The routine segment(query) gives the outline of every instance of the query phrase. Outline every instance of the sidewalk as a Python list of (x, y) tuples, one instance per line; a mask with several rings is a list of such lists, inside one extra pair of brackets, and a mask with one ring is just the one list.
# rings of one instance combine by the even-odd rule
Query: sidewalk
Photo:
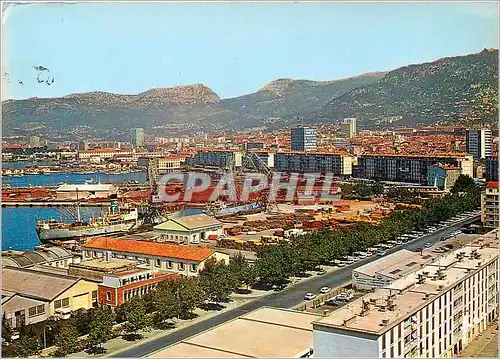
[(482, 357), (480, 358), (498, 357), (498, 323), (493, 323), (489, 326), (472, 341), (458, 356), (461, 357)]

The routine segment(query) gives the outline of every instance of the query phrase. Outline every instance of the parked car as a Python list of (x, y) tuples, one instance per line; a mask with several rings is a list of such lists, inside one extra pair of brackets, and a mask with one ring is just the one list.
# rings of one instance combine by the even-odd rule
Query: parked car
[(380, 251), (380, 249), (377, 253), (378, 256), (385, 256), (386, 255), (386, 251), (382, 251), (384, 250)]
[(330, 292), (331, 290), (331, 288), (326, 286), (325, 286), (320, 289), (320, 293), (325, 294)]
[(307, 300), (312, 300), (316, 298), (317, 296), (317, 295), (311, 292), (309, 292), (305, 294), (304, 299)]
[(339, 261), (336, 265), (337, 267), (342, 268), (346, 266), (346, 263), (345, 263), (341, 261)]
[(324, 269), (321, 269), (317, 271), (317, 275), (323, 275), (327, 273), (328, 272)]
[(428, 242), (427, 243), (426, 242), (424, 246), (427, 247), (427, 248), (432, 246), (432, 243)]
[(338, 306), (342, 304), (343, 303), (341, 303), (334, 298), (331, 298), (326, 301), (325, 300), (325, 305), (334, 306)]
[(349, 301), (353, 299), (353, 295), (348, 293), (341, 293), (334, 298), (337, 300), (343, 301), (345, 302)]
[(399, 240), (397, 242), (396, 240), (396, 245), (402, 245), (403, 243), (403, 241)]

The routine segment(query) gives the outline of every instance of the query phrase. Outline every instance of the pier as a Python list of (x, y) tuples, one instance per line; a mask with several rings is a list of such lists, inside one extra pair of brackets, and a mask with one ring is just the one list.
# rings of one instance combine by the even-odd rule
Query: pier
[[(73, 207), (76, 205), (76, 201), (2, 201), (2, 208), (11, 207), (69, 207)], [(102, 202), (90, 203), (80, 202), (80, 206), (85, 207), (108, 207), (112, 204), (109, 202)]]

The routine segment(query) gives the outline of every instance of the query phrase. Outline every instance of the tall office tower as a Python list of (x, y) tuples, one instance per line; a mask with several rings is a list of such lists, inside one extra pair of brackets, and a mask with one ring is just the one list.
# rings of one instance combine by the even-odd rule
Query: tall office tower
[(492, 146), (492, 131), (488, 129), (481, 129), (477, 130), (466, 130), (466, 150), (468, 153), (473, 155), (474, 160), (478, 160), (483, 159), (487, 156), (491, 154)]
[(131, 141), (135, 148), (136, 147), (144, 147), (144, 129), (142, 128), (136, 128), (132, 129)]
[(346, 118), (341, 125), (341, 128), (344, 138), (351, 138), (356, 136), (357, 131), (356, 118)]
[(292, 151), (315, 151), (317, 148), (317, 133), (315, 128), (303, 127), (291, 128), (291, 147)]

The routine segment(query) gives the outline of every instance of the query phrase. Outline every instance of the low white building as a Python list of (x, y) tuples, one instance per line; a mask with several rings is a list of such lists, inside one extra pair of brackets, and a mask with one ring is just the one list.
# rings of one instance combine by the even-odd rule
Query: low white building
[(72, 184), (63, 184), (56, 189), (56, 198), (59, 200), (76, 199), (99, 198), (108, 198), (112, 195), (117, 193), (117, 189), (114, 185), (110, 184), (80, 184), (76, 185)]
[(222, 230), (223, 224), (214, 218), (204, 214), (198, 214), (200, 215), (187, 216), (176, 218), (171, 218), (165, 222), (157, 225), (153, 228), (154, 234), (160, 236), (159, 240), (187, 244), (198, 244), (201, 242), (207, 241), (210, 239), (215, 239), (222, 234)]

